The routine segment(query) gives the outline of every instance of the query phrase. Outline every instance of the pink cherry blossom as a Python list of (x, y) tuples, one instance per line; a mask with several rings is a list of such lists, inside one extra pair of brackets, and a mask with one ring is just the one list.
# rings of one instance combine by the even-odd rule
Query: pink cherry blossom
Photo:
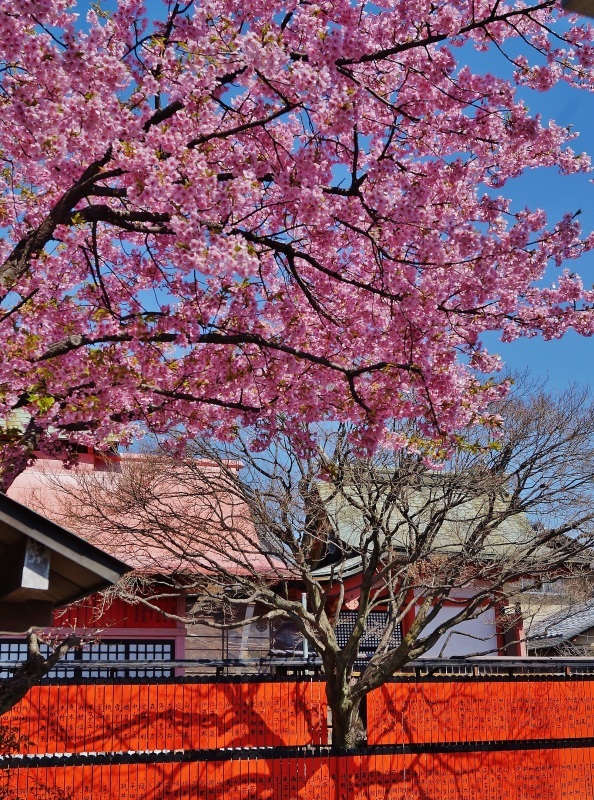
[[(593, 296), (568, 264), (594, 245), (572, 217), (549, 221), (539, 208), (512, 213), (507, 186), (526, 170), (545, 166), (566, 174), (590, 171), (589, 157), (573, 150), (575, 133), (530, 113), (516, 93), (519, 84), (544, 92), (561, 80), (590, 91), (594, 88), (594, 38), (589, 25), (567, 21), (555, 3), (503, 3), (484, 0), (399, 1), (385, 9), (356, 0), (323, 0), (311, 3), (222, 0), (164, 4), (160, 19), (149, 19), (139, 0), (120, 0), (114, 13), (78, 10), (69, 0), (0, 0), (0, 226), (1, 309), (0, 416), (8, 427), (3, 454), (5, 485), (24, 465), (32, 449), (65, 442), (102, 447), (129, 438), (140, 424), (157, 432), (232, 437), (238, 425), (255, 424), (261, 444), (279, 428), (299, 431), (304, 423), (327, 419), (357, 422), (361, 446), (372, 448), (385, 436), (388, 420), (415, 418), (422, 437), (446, 447), (461, 427), (484, 419), (489, 402), (506, 390), (488, 377), (501, 363), (480, 341), (484, 331), (500, 331), (505, 340), (538, 334), (555, 339), (571, 328), (590, 336), (594, 329)], [(469, 48), (503, 50), (515, 64), (515, 82), (473, 70), (457, 60)], [(548, 288), (542, 278), (552, 264), (562, 271)]]

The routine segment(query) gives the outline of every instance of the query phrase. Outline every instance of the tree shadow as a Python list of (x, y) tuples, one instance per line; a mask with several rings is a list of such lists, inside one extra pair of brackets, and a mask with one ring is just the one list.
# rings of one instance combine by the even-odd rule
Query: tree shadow
[(139, 752), (155, 750), (205, 750), (227, 748), (287, 747), (326, 744), (328, 735), (326, 700), (319, 681), (251, 681), (215, 682), (127, 683), (111, 681), (82, 684), (57, 684), (37, 686), (10, 712), (0, 719), (15, 735), (27, 740), (19, 751), (25, 755), (94, 752)]
[(37, 800), (173, 800), (584, 800), (592, 798), (594, 748), (560, 748), (555, 750), (448, 753), (368, 753), (360, 755), (306, 755), (283, 758), (262, 758), (234, 757), (197, 761), (115, 764), (18, 769), (14, 785), (17, 798)]
[(594, 680), (564, 680), (557, 678), (534, 680), (510, 679), (439, 681), (397, 681), (385, 684), (367, 697), (368, 745), (417, 745), (504, 741), (515, 742), (520, 741), (588, 738), (591, 734), (591, 721), (594, 710)]

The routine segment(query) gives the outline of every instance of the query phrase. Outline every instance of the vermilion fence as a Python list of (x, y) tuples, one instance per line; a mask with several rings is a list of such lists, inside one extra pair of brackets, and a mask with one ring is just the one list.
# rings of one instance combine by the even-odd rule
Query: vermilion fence
[(172, 750), (203, 750), (226, 748), (284, 747), (327, 744), (327, 709), (323, 682), (315, 679), (289, 680), (274, 679), (251, 681), (243, 677), (242, 681), (226, 679), (216, 681), (197, 679), (151, 681), (141, 680), (123, 682), (90, 680), (80, 683), (45, 684), (34, 687), (10, 713), (0, 718), (0, 724), (7, 725), (15, 736), (23, 741), (23, 754), (43, 754)]
[(527, 678), (459, 681), (443, 680), (390, 682), (371, 694), (368, 699), (368, 743), (372, 745), (401, 744), (460, 743), (484, 741), (561, 740), (594, 736), (594, 680), (535, 679)]
[(149, 763), (53, 765), (8, 770), (4, 796), (37, 800), (191, 800), (590, 800), (594, 795), (594, 747), (575, 747), (532, 750), (443, 752), (439, 753), (379, 753), (360, 755), (291, 755), (283, 757), (236, 758)]
[(28, 740), (20, 757), (5, 756), (0, 798), (14, 800), (592, 800), (594, 796), (594, 675), (531, 677), (404, 678), (390, 682), (369, 697), (367, 707), (368, 746), (360, 753), (336, 752), (326, 746), (328, 733), (324, 683), (317, 678), (194, 679), (62, 682), (37, 686), (21, 704), (0, 720)]

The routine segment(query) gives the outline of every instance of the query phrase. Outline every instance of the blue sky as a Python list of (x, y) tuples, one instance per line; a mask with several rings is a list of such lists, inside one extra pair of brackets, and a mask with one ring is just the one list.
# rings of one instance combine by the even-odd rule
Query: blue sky
[[(510, 369), (518, 371), (529, 369), (532, 374), (546, 380), (550, 389), (561, 389), (574, 382), (594, 384), (594, 338), (581, 337), (571, 332), (559, 340), (545, 342), (539, 337), (531, 339), (521, 339), (508, 344), (501, 343), (495, 335), (483, 338), (488, 348), (500, 354)], [(580, 218), (584, 231), (594, 230), (594, 176), (580, 175), (560, 176), (552, 170), (540, 169), (530, 171), (506, 186), (503, 193), (512, 198), (516, 209), (526, 206), (545, 209), (551, 221), (555, 221), (568, 212), (582, 211)], [(544, 94), (523, 90), (522, 96), (530, 112), (542, 114), (544, 119), (554, 119), (558, 124), (571, 126), (581, 136), (571, 145), (576, 152), (588, 151), (594, 162), (594, 94), (561, 83), (551, 91)], [(472, 68), (482, 72), (490, 71), (496, 74), (508, 74), (509, 66), (500, 55), (490, 54), (464, 53)], [(569, 265), (572, 271), (580, 273), (586, 287), (594, 286), (594, 252)], [(554, 281), (556, 270), (551, 268), (549, 278)]]

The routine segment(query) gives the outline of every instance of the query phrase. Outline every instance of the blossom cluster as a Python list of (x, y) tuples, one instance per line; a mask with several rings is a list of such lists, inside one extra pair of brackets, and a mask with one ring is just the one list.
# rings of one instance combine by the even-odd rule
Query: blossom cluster
[[(506, 389), (489, 377), (501, 364), (480, 342), (485, 331), (500, 331), (506, 340), (539, 334), (555, 339), (571, 328), (589, 336), (594, 331), (593, 295), (567, 265), (594, 245), (571, 217), (549, 222), (538, 208), (512, 212), (506, 186), (526, 170), (546, 166), (565, 174), (590, 171), (590, 160), (570, 147), (575, 133), (529, 113), (516, 93), (519, 85), (545, 92), (559, 80), (592, 91), (594, 47), (590, 26), (559, 24), (556, 4), (475, 0), (398, 0), (387, 10), (360, 0), (300, 2), (217, 0), (163, 6), (162, 18), (149, 19), (140, 0), (119, 0), (113, 14), (94, 6), (84, 17), (69, 0), (0, 0), (0, 286), (0, 418), (24, 410), (34, 447), (65, 439), (100, 447), (129, 435), (134, 423), (148, 424), (153, 431), (233, 437), (238, 425), (256, 425), (263, 443), (282, 424), (289, 433), (316, 419), (350, 420), (359, 426), (361, 446), (372, 448), (384, 437), (389, 419), (416, 419), (421, 437), (446, 445), (461, 427), (485, 419), (485, 408)], [(457, 60), (461, 47), (513, 49), (514, 39), (523, 42), (513, 81), (474, 71)], [(4, 466), (12, 472), (27, 443), (20, 435)], [(563, 271), (553, 286), (542, 285), (551, 264)]]

